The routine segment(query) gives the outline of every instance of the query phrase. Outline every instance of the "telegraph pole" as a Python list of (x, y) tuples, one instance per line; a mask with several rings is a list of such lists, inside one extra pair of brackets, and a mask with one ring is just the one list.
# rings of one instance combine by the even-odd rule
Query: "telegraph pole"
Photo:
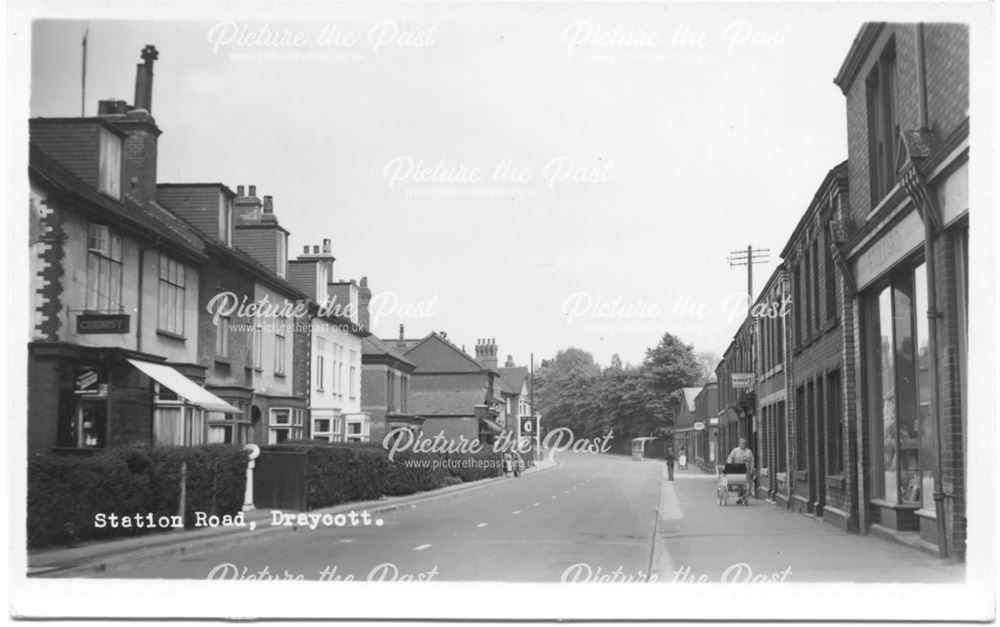
[(769, 255), (769, 249), (753, 248), (752, 245), (748, 245), (746, 250), (735, 251), (731, 252), (727, 258), (730, 267), (747, 265), (747, 285), (748, 311), (752, 307), (753, 301), (753, 276), (752, 269), (753, 265), (767, 263)]

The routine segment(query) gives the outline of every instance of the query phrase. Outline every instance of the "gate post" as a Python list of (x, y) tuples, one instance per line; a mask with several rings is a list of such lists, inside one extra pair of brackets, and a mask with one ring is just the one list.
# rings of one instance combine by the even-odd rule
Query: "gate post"
[(242, 511), (250, 511), (255, 509), (253, 498), (253, 470), (255, 467), (255, 461), (260, 454), (260, 448), (255, 444), (246, 444), (243, 449), (248, 452), (249, 461), (247, 465), (244, 503), (242, 507)]

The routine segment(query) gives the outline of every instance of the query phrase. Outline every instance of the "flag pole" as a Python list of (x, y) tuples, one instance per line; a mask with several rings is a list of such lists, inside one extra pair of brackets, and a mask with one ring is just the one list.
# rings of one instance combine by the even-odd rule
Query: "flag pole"
[(87, 50), (87, 42), (89, 31), (89, 26), (86, 26), (82, 41), (82, 61), (81, 84), (81, 117), (85, 117), (86, 85), (86, 72)]

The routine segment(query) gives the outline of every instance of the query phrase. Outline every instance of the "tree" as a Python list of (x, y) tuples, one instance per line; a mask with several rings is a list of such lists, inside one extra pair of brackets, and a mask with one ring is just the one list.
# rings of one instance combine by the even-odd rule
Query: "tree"
[(705, 351), (694, 354), (701, 367), (701, 375), (697, 385), (703, 385), (716, 379), (715, 370), (721, 360), (717, 353), (709, 351)]

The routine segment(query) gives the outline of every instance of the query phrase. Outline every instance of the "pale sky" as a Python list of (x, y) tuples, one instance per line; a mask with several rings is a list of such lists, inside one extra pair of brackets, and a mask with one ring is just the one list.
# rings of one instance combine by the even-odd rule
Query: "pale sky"
[[(846, 157), (844, 98), (832, 80), (864, 19), (855, 6), (807, 5), (541, 5), (510, 3), (497, 5), (324, 6), (325, 15), (298, 12), (288, 21), (274, 14), (215, 15), (205, 21), (89, 21), (86, 115), (94, 115), (99, 98), (133, 99), (135, 67), (144, 44), (157, 46), (152, 111), (163, 133), (159, 141), (159, 181), (257, 185), (259, 195), (273, 195), (277, 219), (291, 233), (290, 252), (332, 237), (337, 280), (366, 277), (389, 311), (372, 325), (379, 336), (395, 336), (402, 322), (409, 338), (440, 330), (472, 354), (477, 337), (495, 337), (502, 362), (508, 353), (525, 366), (532, 351), (537, 361), (569, 346), (584, 348), (605, 365), (614, 353), (635, 364), (666, 330), (703, 351), (724, 352), (741, 318), (730, 310), (747, 288), (745, 268), (729, 269), (726, 254), (749, 245), (771, 249), (771, 262), (754, 268), (758, 290), (776, 266), (780, 252), (827, 171)], [(80, 115), (82, 21), (36, 22), (33, 34), (31, 116)], [(301, 46), (251, 45), (231, 31), (259, 32), (266, 24), (269, 32), (300, 39)], [(324, 27), (339, 38), (325, 47), (318, 44)], [(507, 163), (523, 180), (500, 176)], [(423, 161), (423, 177), (406, 170)]]

